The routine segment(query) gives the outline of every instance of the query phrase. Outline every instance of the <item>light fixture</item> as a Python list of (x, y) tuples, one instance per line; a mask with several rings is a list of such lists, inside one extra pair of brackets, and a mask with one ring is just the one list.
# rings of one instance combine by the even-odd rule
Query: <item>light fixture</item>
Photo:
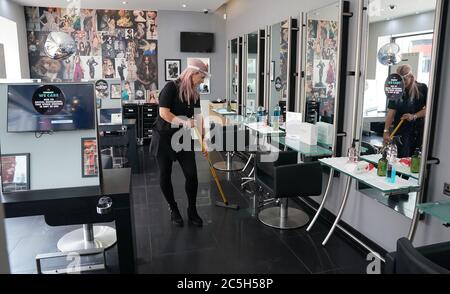
[(128, 2), (126, 1), (122, 1), (123, 6), (124, 5), (128, 4)]
[(224, 13), (223, 15), (223, 19), (226, 20), (227, 18), (227, 13)]
[(182, 7), (185, 8), (188, 6), (186, 4), (182, 4)]

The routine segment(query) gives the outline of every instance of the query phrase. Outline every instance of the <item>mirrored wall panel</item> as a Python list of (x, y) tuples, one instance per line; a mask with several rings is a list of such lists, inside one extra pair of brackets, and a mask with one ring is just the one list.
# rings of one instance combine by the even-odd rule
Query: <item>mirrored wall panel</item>
[(297, 27), (297, 19), (291, 19), (278, 23), (269, 27), (269, 46), (270, 56), (267, 70), (269, 74), (268, 81), (270, 83), (266, 105), (266, 109), (269, 114), (273, 114), (276, 107), (279, 106), (282, 110), (283, 116), (285, 120), (286, 111), (294, 111), (295, 105), (295, 96), (296, 56), (293, 52), (297, 46), (297, 34), (293, 32)]
[(228, 62), (229, 66), (229, 97), (226, 98), (229, 99), (234, 102), (237, 102), (238, 97), (239, 81), (239, 70), (238, 47), (238, 38), (231, 40), (229, 46), (229, 58)]
[[(391, 162), (397, 176), (418, 183), (420, 167), (422, 156), (421, 152), (426, 118), (426, 106), (428, 98), (428, 88), (433, 78), (431, 71), (433, 62), (433, 41), (435, 29), (436, 0), (422, 1), (411, 1), (392, 0), (388, 1), (371, 1), (368, 9), (366, 55), (366, 73), (362, 91), (363, 95), (361, 139), (361, 157), (379, 167), (379, 177), (389, 176), (389, 169), (386, 176), (385, 165)], [(364, 186), (360, 186), (360, 190), (408, 217), (412, 217), (417, 195), (413, 190), (397, 195), (380, 195)]]
[(244, 70), (245, 70), (245, 76), (246, 88), (244, 92), (245, 101), (244, 102), (244, 106), (245, 110), (244, 115), (247, 115), (255, 113), (258, 105), (259, 83), (259, 74), (258, 41), (258, 32), (254, 32), (249, 34), (245, 38), (245, 62), (246, 66)]
[(339, 105), (343, 105), (345, 94), (345, 74), (341, 76), (341, 72), (346, 73), (346, 68), (347, 42), (346, 38), (348, 29), (348, 15), (344, 15), (348, 10), (348, 1), (340, 1), (331, 5), (306, 13), (305, 22), (306, 29), (304, 32), (305, 37), (304, 68), (305, 73), (304, 82), (304, 98), (302, 111), (306, 122), (318, 125), (318, 143), (330, 148), (334, 148), (338, 130), (342, 129), (342, 126), (337, 125), (342, 118), (338, 119), (339, 110), (344, 108)]

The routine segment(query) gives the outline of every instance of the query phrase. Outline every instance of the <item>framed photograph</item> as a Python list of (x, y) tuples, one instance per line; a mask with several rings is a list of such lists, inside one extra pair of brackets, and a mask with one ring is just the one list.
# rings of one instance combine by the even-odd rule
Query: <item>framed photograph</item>
[(273, 61), (271, 62), (270, 75), (270, 81), (274, 81), (275, 79), (274, 75), (275, 71), (275, 61)]
[(81, 138), (81, 144), (82, 166), (82, 178), (94, 177), (98, 177), (98, 155), (97, 142), (95, 137), (90, 138)]
[[(210, 79), (208, 78), (206, 79), (205, 79), (203, 83), (199, 85), (199, 92), (201, 95), (210, 94), (211, 92), (210, 83)], [(202, 61), (206, 66), (208, 70), (208, 73), (211, 74), (211, 70), (210, 59), (208, 58), (187, 58), (187, 65), (194, 64), (196, 59)]]
[(121, 84), (112, 84), (110, 85), (111, 99), (121, 99)]
[(1, 163), (1, 184), (3, 193), (7, 193), (30, 190), (30, 153), (25, 153), (21, 154), (5, 154), (1, 155), (0, 159)]
[(178, 79), (181, 73), (181, 60), (179, 59), (165, 59), (165, 80), (168, 81), (172, 81)]

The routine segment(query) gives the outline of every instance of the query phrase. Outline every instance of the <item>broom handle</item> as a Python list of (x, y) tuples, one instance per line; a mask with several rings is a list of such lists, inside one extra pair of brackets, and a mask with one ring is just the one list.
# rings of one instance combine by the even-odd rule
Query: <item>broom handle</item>
[(395, 135), (403, 124), (405, 120), (401, 120), (397, 126), (392, 133), (390, 137), (391, 141), (393, 139)]
[(206, 152), (206, 156), (205, 156), (208, 162), (210, 167), (210, 171), (215, 181), (222, 199), (225, 204), (227, 205), (228, 203), (227, 199), (224, 194), (223, 190), (218, 179), (215, 169), (213, 167), (211, 162), (209, 158), (209, 153), (208, 155), (207, 150), (204, 144), (204, 142), (201, 135), (200, 134), (199, 130), (196, 128), (194, 128), (201, 144), (202, 150), (205, 150)]

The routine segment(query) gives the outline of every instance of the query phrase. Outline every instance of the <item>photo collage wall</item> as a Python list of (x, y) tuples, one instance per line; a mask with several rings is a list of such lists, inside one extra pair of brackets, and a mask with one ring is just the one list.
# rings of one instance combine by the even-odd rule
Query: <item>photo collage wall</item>
[[(78, 82), (85, 80), (117, 79), (121, 81), (121, 96), (124, 101), (144, 100), (157, 92), (158, 84), (158, 46), (157, 11), (76, 9), (33, 7), (25, 7), (30, 73), (32, 79), (40, 79), (44, 82)], [(45, 55), (44, 46), (48, 33), (56, 31), (66, 32), (71, 35), (75, 41), (77, 49), (75, 54), (64, 60), (54, 60)]]
[(314, 101), (320, 103), (320, 114), (322, 120), (331, 121), (334, 114), (334, 103), (336, 95), (336, 70), (338, 38), (338, 22), (326, 20), (308, 20), (307, 50), (306, 73), (306, 97), (307, 101)]

